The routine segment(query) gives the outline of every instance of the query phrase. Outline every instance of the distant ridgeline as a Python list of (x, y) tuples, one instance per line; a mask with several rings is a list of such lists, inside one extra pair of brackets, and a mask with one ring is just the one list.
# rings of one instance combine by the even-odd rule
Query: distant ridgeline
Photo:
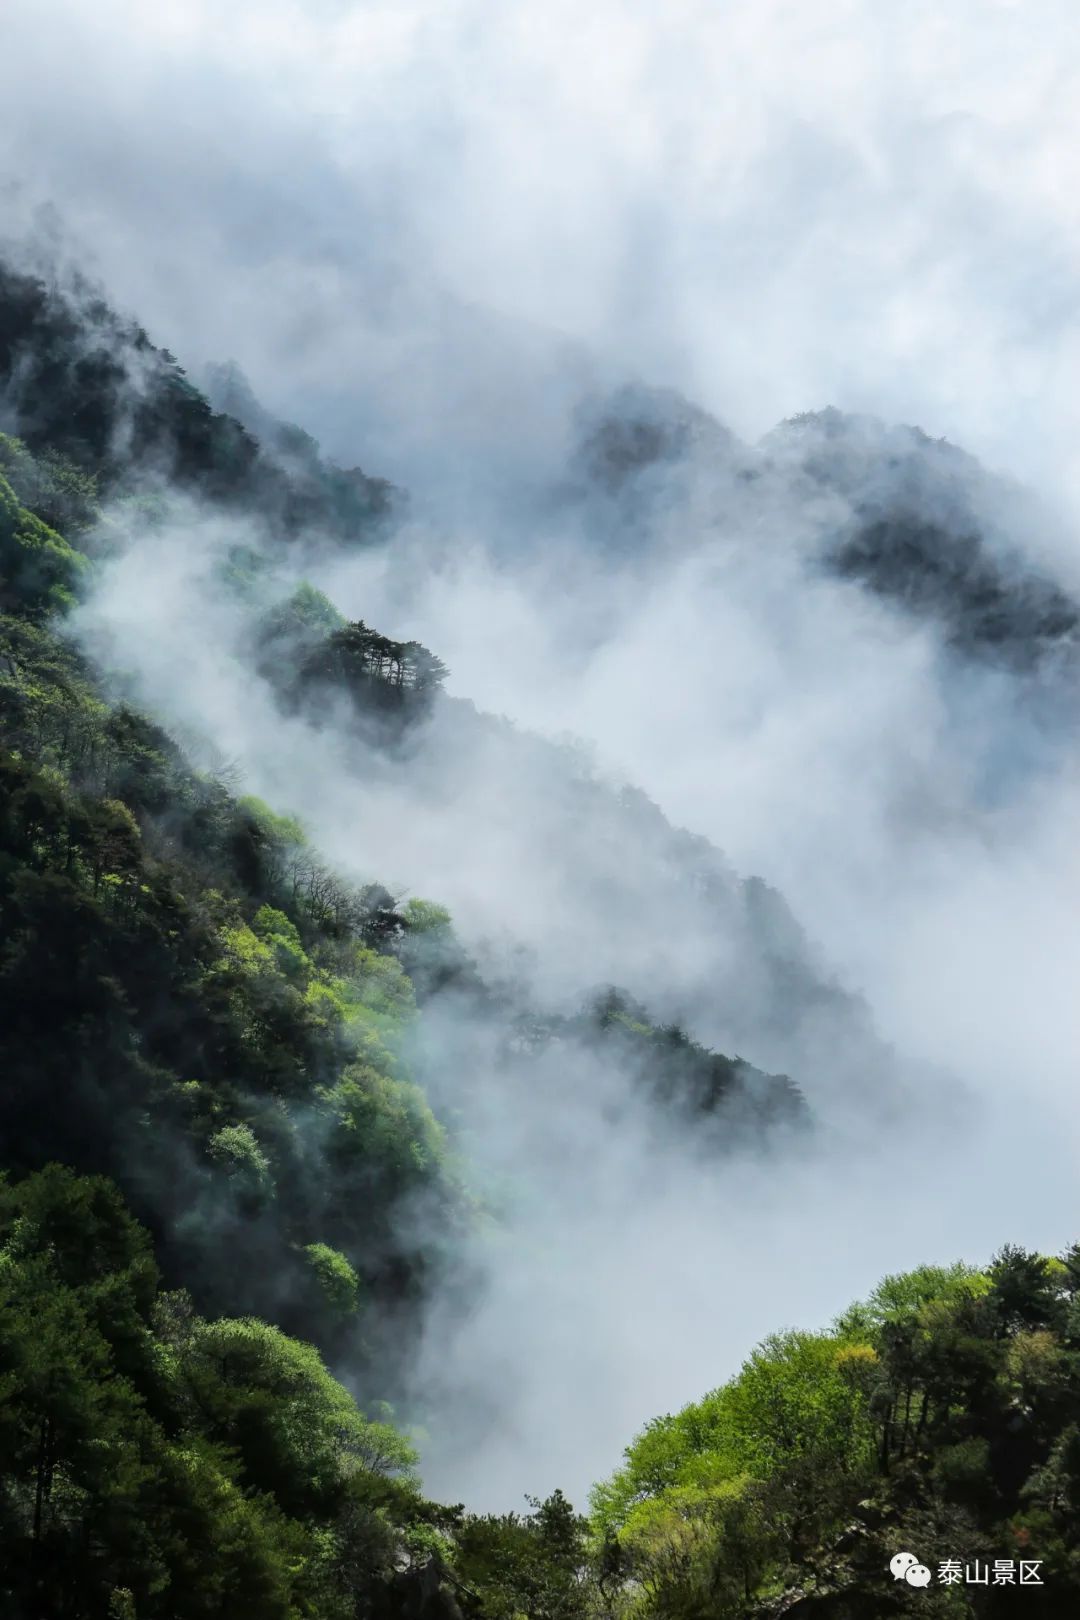
[(812, 1119), (801, 1091), (787, 1075), (765, 1073), (744, 1060), (712, 1052), (690, 1038), (678, 1025), (655, 1026), (645, 1009), (624, 992), (612, 987), (596, 995), (580, 1014), (571, 1018), (521, 1014), (508, 1026), (503, 1048), (507, 1061), (527, 1072), (529, 1060), (546, 1055), (553, 1042), (572, 1043), (632, 1079), (636, 1095), (648, 1098), (656, 1106), (657, 1118), (675, 1133), (693, 1127), (692, 1145), (701, 1153), (715, 1158), (732, 1146), (762, 1145), (775, 1135), (809, 1128)]
[(964, 654), (996, 658), (1020, 668), (1030, 668), (1075, 648), (1080, 619), (1078, 604), (1055, 582), (1024, 560), (999, 528), (1003, 512), (1012, 511), (1018, 524), (1030, 525), (1035, 515), (1024, 510), (1015, 492), (987, 475), (973, 458), (943, 440), (934, 440), (916, 428), (892, 428), (831, 409), (795, 417), (767, 437), (770, 450), (796, 451), (804, 473), (821, 486), (844, 494), (851, 501), (853, 520), (830, 549), (829, 560), (838, 573), (861, 582), (913, 612), (939, 618), (953, 646)]
[(938, 620), (953, 648), (966, 656), (997, 660), (1022, 671), (1076, 653), (1080, 607), (1063, 587), (1020, 554), (1009, 532), (1028, 530), (1041, 519), (1019, 492), (985, 472), (970, 455), (915, 428), (885, 424), (832, 409), (802, 414), (782, 423), (755, 447), (742, 444), (718, 422), (671, 390), (628, 386), (582, 410), (571, 488), (578, 497), (597, 493), (615, 503), (641, 548), (648, 543), (650, 514), (663, 516), (672, 500), (703, 478), (740, 492), (744, 512), (760, 519), (778, 499), (806, 509), (823, 493), (841, 498), (846, 508), (831, 509), (819, 559), (826, 570), (855, 581), (913, 614)]

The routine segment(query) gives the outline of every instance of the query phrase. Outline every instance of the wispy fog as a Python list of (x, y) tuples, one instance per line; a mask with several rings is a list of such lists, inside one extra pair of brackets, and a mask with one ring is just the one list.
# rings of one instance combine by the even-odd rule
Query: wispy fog
[[(536, 1006), (572, 1008), (595, 986), (615, 982), (704, 1042), (798, 1081), (819, 1123), (804, 1144), (708, 1165), (688, 1142), (657, 1145), (645, 1110), (607, 1129), (603, 1075), (550, 1056), (533, 1089), (509, 1088), (460, 1009), (432, 1008), (416, 1061), (438, 1104), (457, 1115), (482, 1179), (506, 1191), (504, 1218), (480, 1243), (486, 1287), (465, 1324), (433, 1311), (414, 1402), (427, 1427), (427, 1485), (443, 1497), (508, 1508), (559, 1483), (579, 1498), (642, 1423), (726, 1378), (766, 1330), (825, 1321), (886, 1270), (986, 1254), (1008, 1239), (1057, 1248), (1075, 1237), (1080, 964), (1076, 676), (1067, 659), (1026, 667), (958, 646), (938, 613), (906, 611), (827, 566), (861, 502), (914, 500), (899, 444), (872, 423), (848, 428), (849, 462), (818, 480), (804, 441), (764, 436), (785, 416), (826, 406), (920, 427), (980, 457), (938, 460), (916, 500), (928, 521), (976, 523), (1017, 599), (1032, 568), (1080, 585), (1075, 190), (1080, 58), (1066, 0), (890, 7), (868, 0), (487, 5), (170, 4), (10, 2), (0, 162), (14, 232), (55, 205), (65, 247), (188, 366), (235, 358), (265, 406), (315, 432), (334, 456), (409, 487), (410, 513), (382, 548), (295, 550), (273, 588), (309, 578), (348, 616), (429, 645), (450, 665), (449, 696), (406, 746), (389, 755), (360, 741), (344, 715), (285, 719), (244, 653), (243, 609), (215, 583), (224, 549), (263, 538), (186, 504), (106, 566), (76, 630), (164, 723), (236, 765), (246, 789), (300, 815), (320, 849), (350, 875), (444, 903), (485, 975), (518, 981)], [(734, 434), (695, 420), (691, 448), (611, 491), (589, 472), (582, 445), (612, 389), (640, 380), (677, 389)]]

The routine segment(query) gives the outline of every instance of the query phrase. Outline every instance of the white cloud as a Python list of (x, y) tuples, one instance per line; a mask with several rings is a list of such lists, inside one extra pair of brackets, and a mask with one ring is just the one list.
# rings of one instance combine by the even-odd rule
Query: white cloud
[(7, 111), (6, 164), (32, 191), (57, 198), (98, 249), (108, 280), (177, 346), (236, 356), (277, 397), (336, 412), (335, 437), (421, 467), (410, 411), (445, 404), (467, 359), (445, 328), (458, 300), (572, 336), (655, 378), (676, 383), (752, 435), (790, 411), (832, 401), (921, 423), (1042, 482), (1052, 471), (1075, 502), (1077, 190), (1080, 55), (1068, 3), (880, 6), (876, 0), (731, 3), (476, 4), (212, 6), (190, 0), (151, 9), (117, 0), (94, 7), (13, 0), (1, 78)]

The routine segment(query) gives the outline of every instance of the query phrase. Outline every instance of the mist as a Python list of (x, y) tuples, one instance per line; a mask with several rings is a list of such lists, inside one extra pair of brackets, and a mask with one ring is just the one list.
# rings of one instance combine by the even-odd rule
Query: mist
[(551, 386), (565, 378), (567, 345), (587, 363), (678, 387), (753, 440), (787, 414), (831, 402), (947, 435), (998, 467), (1074, 497), (1077, 226), (1071, 198), (1078, 66), (1065, 0), (885, 8), (864, 0), (667, 6), (612, 0), (584, 15), (566, 3), (498, 10), (470, 0), (444, 5), (291, 1), (233, 6), (226, 21), (204, 0), (171, 0), (149, 16), (132, 0), (107, 0), (90, 15), (70, 0), (13, 0), (7, 12), (12, 45), (0, 69), (7, 113), (0, 162), (28, 207), (52, 203), (92, 248), (111, 292), (189, 362), (237, 358), (267, 403), (305, 421), (335, 455), (364, 459), (411, 485), (468, 477), (467, 459), (490, 448), (525, 458), (546, 444)]
[[(413, 1391), (430, 1491), (500, 1510), (560, 1484), (579, 1501), (645, 1420), (719, 1384), (768, 1330), (825, 1323), (887, 1270), (985, 1255), (1007, 1240), (1055, 1250), (1076, 1236), (1078, 799), (1070, 671), (1020, 672), (958, 653), (933, 615), (908, 614), (822, 566), (826, 548), (881, 470), (872, 456), (851, 489), (820, 489), (763, 437), (785, 416), (829, 404), (949, 438), (983, 463), (957, 472), (991, 545), (1077, 589), (1075, 213), (1068, 205), (1080, 64), (1049, 44), (1071, 15), (1058, 3), (906, 7), (894, 16), (869, 3), (595, 8), (310, 4), (234, 8), (225, 24), (200, 3), (139, 9), (16, 4), (19, 46), (0, 66), (9, 122), (0, 153), (17, 230), (49, 204), (111, 293), (189, 366), (235, 358), (268, 408), (314, 432), (332, 455), (408, 487), (411, 509), (386, 547), (348, 556), (314, 545), (281, 568), (279, 592), (308, 577), (348, 616), (430, 645), (451, 667), (447, 702), (406, 747), (387, 757), (332, 713), (320, 727), (286, 716), (244, 656), (242, 611), (215, 586), (226, 548), (264, 537), (184, 502), (104, 567), (75, 631), (170, 729), (238, 771), (244, 788), (301, 817), (314, 843), (346, 874), (445, 903), (480, 969), (558, 1010), (613, 982), (717, 1049), (792, 1074), (818, 1122), (812, 1139), (710, 1165), (680, 1138), (660, 1144), (644, 1106), (608, 1130), (605, 1074), (551, 1060), (536, 1091), (511, 1090), (460, 1008), (434, 1008), (415, 1063), (436, 1104), (457, 1118), (482, 1180), (511, 1191), (478, 1254), (485, 1288), (464, 1324), (433, 1308)], [(573, 490), (584, 413), (625, 380), (674, 387), (734, 434), (731, 449), (661, 467), (629, 503)], [(777, 997), (775, 955), (797, 962), (814, 995)], [(750, 876), (783, 897), (761, 910)]]
[[(480, 1239), (475, 1259), (485, 1281), (464, 1323), (435, 1304), (414, 1376), (410, 1415), (422, 1427), (425, 1479), (432, 1490), (495, 1509), (560, 1484), (581, 1499), (648, 1414), (674, 1408), (730, 1374), (760, 1336), (782, 1325), (824, 1325), (884, 1270), (981, 1255), (1009, 1240), (1055, 1249), (1072, 1237), (1077, 1129), (1069, 910), (1075, 903), (1075, 774), (1066, 741), (1068, 673), (1055, 682), (956, 658), (933, 626), (815, 567), (823, 523), (840, 521), (835, 500), (819, 513), (793, 501), (785, 484), (762, 503), (766, 516), (748, 531), (700, 523), (675, 556), (660, 534), (661, 568), (578, 559), (571, 613), (561, 613), (567, 570), (539, 564), (543, 533), (522, 534), (509, 555), (486, 548), (481, 524), (462, 537), (413, 524), (382, 549), (346, 560), (322, 549), (293, 559), (273, 587), (282, 593), (301, 573), (326, 589), (346, 614), (421, 636), (460, 661), (454, 695), (391, 755), (358, 735), (347, 714), (283, 718), (272, 691), (243, 658), (243, 613), (217, 587), (217, 566), (228, 547), (256, 537), (196, 508), (177, 509), (174, 529), (137, 541), (104, 569), (75, 629), (98, 658), (122, 647), (138, 697), (209, 760), (228, 760), (246, 788), (301, 816), (315, 844), (355, 879), (449, 905), (463, 943), (491, 978), (517, 984), (530, 1005), (573, 1010), (591, 988), (623, 984), (657, 1016), (681, 1019), (696, 1037), (765, 1068), (782, 1068), (803, 1088), (818, 1126), (810, 1140), (703, 1163), (691, 1135), (658, 1143), (656, 1118), (642, 1104), (612, 1132), (609, 1075), (564, 1047), (527, 1088), (502, 1069), (475, 1014), (436, 1004), (427, 1013), (415, 1065), (438, 1113), (454, 1120), (479, 1183), (498, 1189), (498, 1231)], [(763, 875), (795, 909), (750, 914), (740, 873)], [(986, 755), (1014, 755), (1021, 765), (987, 785)], [(782, 989), (768, 966), (781, 933), (781, 955), (798, 970)], [(484, 717), (486, 703), (520, 718), (521, 725)], [(687, 871), (716, 884), (703, 904)]]

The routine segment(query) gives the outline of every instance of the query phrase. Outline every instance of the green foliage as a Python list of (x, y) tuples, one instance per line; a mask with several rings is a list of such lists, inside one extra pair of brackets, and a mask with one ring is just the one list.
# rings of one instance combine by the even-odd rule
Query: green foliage
[(587, 1552), (587, 1522), (575, 1512), (559, 1490), (543, 1502), (532, 1500), (530, 1514), (467, 1516), (455, 1537), (454, 1569), (461, 1581), (468, 1614), (487, 1620), (514, 1620), (525, 1614), (532, 1620), (574, 1620), (595, 1611), (596, 1595)]
[(343, 1254), (323, 1243), (305, 1245), (304, 1252), (329, 1307), (343, 1318), (355, 1313), (359, 1300), (359, 1281), (356, 1271)]
[(938, 1302), (980, 1298), (988, 1291), (990, 1284), (987, 1274), (960, 1262), (947, 1267), (921, 1266), (907, 1273), (887, 1276), (878, 1285), (866, 1301), (854, 1304), (838, 1319), (837, 1328), (841, 1334), (861, 1338), (878, 1331), (887, 1323), (899, 1323), (914, 1317), (922, 1307)]
[(343, 627), (346, 621), (326, 596), (304, 580), (296, 589), (281, 612), (290, 623), (320, 637), (334, 632)]
[[(713, 1161), (732, 1147), (759, 1143), (781, 1130), (800, 1132), (810, 1127), (809, 1113), (801, 1093), (787, 1075), (766, 1073), (737, 1057), (729, 1057), (703, 1047), (676, 1024), (655, 1025), (644, 1007), (620, 989), (612, 986), (590, 999), (581, 1014), (573, 1018), (522, 1018), (517, 1027), (518, 1050), (540, 1057), (553, 1037), (578, 1043), (599, 1062), (625, 1076), (627, 1101), (636, 1093), (653, 1106), (657, 1130), (676, 1131), (685, 1147), (687, 1125), (693, 1126), (693, 1146)], [(425, 958), (412, 947), (406, 934), (404, 958), (423, 986)], [(452, 936), (446, 958), (452, 963)]]
[[(624, 1465), (593, 1494), (593, 1543), (600, 1566), (611, 1570), (623, 1606), (657, 1616), (782, 1614), (802, 1593), (847, 1617), (878, 1612), (891, 1553), (912, 1546), (930, 1567), (948, 1558), (1042, 1557), (1050, 1614), (1071, 1614), (1080, 1596), (1080, 1338), (1070, 1330), (1078, 1280), (1074, 1250), (1060, 1261), (1008, 1247), (985, 1269), (928, 1266), (884, 1279), (868, 1300), (852, 1305), (829, 1334), (784, 1333), (765, 1341), (730, 1382), (677, 1415), (653, 1421), (626, 1451)], [(925, 1593), (920, 1613), (973, 1613), (944, 1592)], [(985, 1593), (979, 1615), (1010, 1614), (1008, 1590)]]
[[(366, 1396), (408, 1359), (427, 1290), (474, 1214), (447, 1132), (409, 1071), (418, 1006), (442, 990), (493, 1016), (508, 1084), (531, 1080), (530, 1064), (569, 1041), (616, 1070), (709, 1153), (807, 1119), (792, 1080), (708, 1050), (612, 988), (574, 1018), (543, 1018), (484, 986), (442, 906), (347, 882), (323, 862), (298, 821), (194, 768), (154, 721), (107, 695), (99, 674), (56, 627), (93, 565), (134, 531), (163, 530), (171, 497), (146, 484), (146, 469), (269, 532), (272, 543), (232, 547), (218, 581), (250, 610), (247, 654), (289, 707), (319, 725), (344, 694), (367, 735), (392, 739), (437, 701), (448, 671), (428, 649), (345, 618), (308, 582), (257, 618), (292, 537), (364, 539), (392, 500), (388, 485), (326, 464), (306, 434), (266, 418), (261, 445), (237, 418), (214, 411), (173, 360), (80, 284), (69, 295), (0, 267), (0, 383), (23, 438), (0, 435), (0, 1000), (0, 1612), (31, 1620), (625, 1620), (775, 1620), (789, 1612), (848, 1620), (910, 1610), (886, 1581), (890, 1554), (910, 1546), (924, 1557), (1042, 1557), (1047, 1601), (1024, 1612), (1066, 1616), (1080, 1609), (1080, 1244), (1057, 1260), (1008, 1246), (986, 1268), (926, 1267), (886, 1279), (825, 1333), (778, 1332), (704, 1399), (646, 1425), (582, 1519), (558, 1491), (523, 1514), (476, 1515), (421, 1500), (414, 1448), (373, 1400), (365, 1415), (322, 1360), (329, 1354)], [(838, 565), (892, 591), (897, 534), (870, 526)], [(939, 1590), (915, 1595), (920, 1613), (999, 1619), (1012, 1593), (980, 1592), (977, 1606)], [(899, 540), (941, 553), (937, 567), (980, 583), (967, 540), (943, 551), (933, 530), (901, 525)], [(1064, 634), (1076, 616), (1044, 594), (1038, 636)], [(981, 639), (1000, 640), (1001, 593), (994, 585)]]
[(653, 1421), (627, 1451), (625, 1465), (593, 1494), (594, 1519), (600, 1531), (653, 1541), (659, 1523), (677, 1502), (680, 1517), (739, 1494), (753, 1481), (770, 1481), (785, 1470), (831, 1474), (864, 1471), (870, 1454), (870, 1431), (863, 1394), (846, 1374), (842, 1347), (834, 1337), (793, 1332), (773, 1336), (754, 1351), (736, 1379), (674, 1416)]
[(306, 839), (301, 823), (293, 817), (277, 814), (261, 800), (253, 796), (247, 796), (238, 801), (239, 808), (249, 816), (262, 833), (285, 848), (304, 846)]
[(445, 1160), (444, 1135), (419, 1088), (382, 1073), (363, 1062), (348, 1065), (337, 1084), (320, 1092), (321, 1111), (326, 1122), (325, 1151), (329, 1165), (338, 1171), (342, 1182), (359, 1195), (368, 1197), (376, 1208), (391, 1207), (396, 1200), (420, 1189)]
[(297, 607), (295, 595), (284, 613), (271, 616), (262, 633), (260, 671), (275, 683), (284, 703), (317, 716), (331, 691), (345, 693), (368, 727), (378, 720), (392, 731), (415, 716), (426, 712), (442, 687), (449, 670), (438, 657), (415, 640), (400, 642), (385, 636), (361, 621), (343, 624), (322, 635), (306, 602)]
[(197, 1620), (224, 1612), (254, 1620), (345, 1620), (356, 1612), (351, 1576), (362, 1570), (368, 1596), (393, 1581), (396, 1545), (424, 1523), (425, 1507), (414, 1489), (412, 1447), (388, 1423), (365, 1418), (313, 1350), (259, 1321), (200, 1321), (182, 1297), (160, 1293), (149, 1242), (108, 1183), (53, 1168), (0, 1191), (0, 1596), (5, 1614), (65, 1614), (79, 1620), (137, 1615), (142, 1620)]
[[(0, 620), (0, 723), (15, 749), (0, 758), (0, 994), (17, 1012), (0, 1027), (0, 1061), (6, 1076), (0, 1118), (9, 1164), (31, 1169), (53, 1158), (116, 1176), (161, 1232), (161, 1254), (172, 1274), (196, 1287), (202, 1306), (266, 1313), (330, 1346), (342, 1348), (343, 1315), (322, 1289), (312, 1290), (308, 1245), (324, 1243), (342, 1253), (372, 1304), (415, 1296), (432, 1259), (396, 1220), (395, 1199), (425, 1193), (444, 1211), (461, 1201), (437, 1125), (408, 1077), (402, 1041), (416, 1013), (412, 986), (400, 962), (367, 941), (387, 939), (385, 890), (355, 891), (323, 867), (297, 822), (193, 772), (169, 738), (137, 713), (105, 704), (85, 663), (44, 626), (13, 616)], [(223, 1265), (230, 1245), (253, 1246), (255, 1264)], [(335, 1145), (329, 1172), (310, 1163), (323, 1139)], [(39, 1106), (43, 1093), (63, 1100), (54, 1110)]]
[[(0, 264), (0, 384), (26, 450), (39, 462), (55, 463), (54, 487), (42, 502), (44, 519), (74, 534), (85, 507), (95, 504), (98, 492), (111, 500), (141, 494), (144, 484), (165, 481), (208, 502), (260, 522), (280, 544), (304, 534), (326, 535), (346, 544), (364, 544), (378, 535), (381, 522), (398, 504), (398, 493), (385, 481), (331, 465), (310, 448), (298, 455), (296, 443), (259, 443), (234, 416), (215, 411), (168, 352), (154, 347), (143, 329), (119, 318), (87, 282), (79, 278), (63, 289)], [(17, 451), (0, 460), (21, 476)], [(28, 487), (21, 497), (36, 509), (36, 497)]]
[(348, 1477), (359, 1468), (409, 1477), (416, 1457), (408, 1443), (385, 1424), (364, 1419), (345, 1390), (329, 1375), (314, 1347), (287, 1338), (279, 1329), (256, 1319), (203, 1322), (192, 1327), (185, 1345), (184, 1374), (193, 1401), (211, 1425), (212, 1431), (240, 1459), (249, 1477), (256, 1478), (295, 1516), (317, 1513), (332, 1506)]
[(208, 1156), (251, 1201), (260, 1203), (272, 1193), (273, 1185), (269, 1159), (259, 1146), (257, 1138), (249, 1126), (238, 1124), (223, 1127), (211, 1136), (208, 1143)]
[(275, 969), (292, 982), (311, 977), (312, 963), (303, 949), (296, 925), (282, 912), (264, 904), (255, 914), (251, 923), (251, 932), (254, 938), (270, 948)]
[(35, 514), (20, 505), (8, 479), (0, 472), (0, 604), (20, 603), (29, 613), (49, 612), (63, 609), (73, 602), (80, 578), (86, 567), (86, 560)]
[(411, 898), (403, 909), (404, 920), (410, 933), (421, 935), (444, 932), (451, 927), (451, 916), (448, 910), (433, 902), (417, 898)]
[(264, 612), (256, 627), (255, 636), (258, 670), (280, 689), (288, 689), (296, 683), (304, 664), (328, 638), (344, 626), (345, 621), (326, 596), (305, 581), (300, 584), (288, 598)]
[(20, 440), (0, 432), (0, 471), (5, 474), (21, 505), (34, 513), (51, 528), (66, 535), (81, 536), (99, 521), (98, 481), (95, 475), (82, 469), (53, 450), (46, 449), (40, 456), (34, 456)]

